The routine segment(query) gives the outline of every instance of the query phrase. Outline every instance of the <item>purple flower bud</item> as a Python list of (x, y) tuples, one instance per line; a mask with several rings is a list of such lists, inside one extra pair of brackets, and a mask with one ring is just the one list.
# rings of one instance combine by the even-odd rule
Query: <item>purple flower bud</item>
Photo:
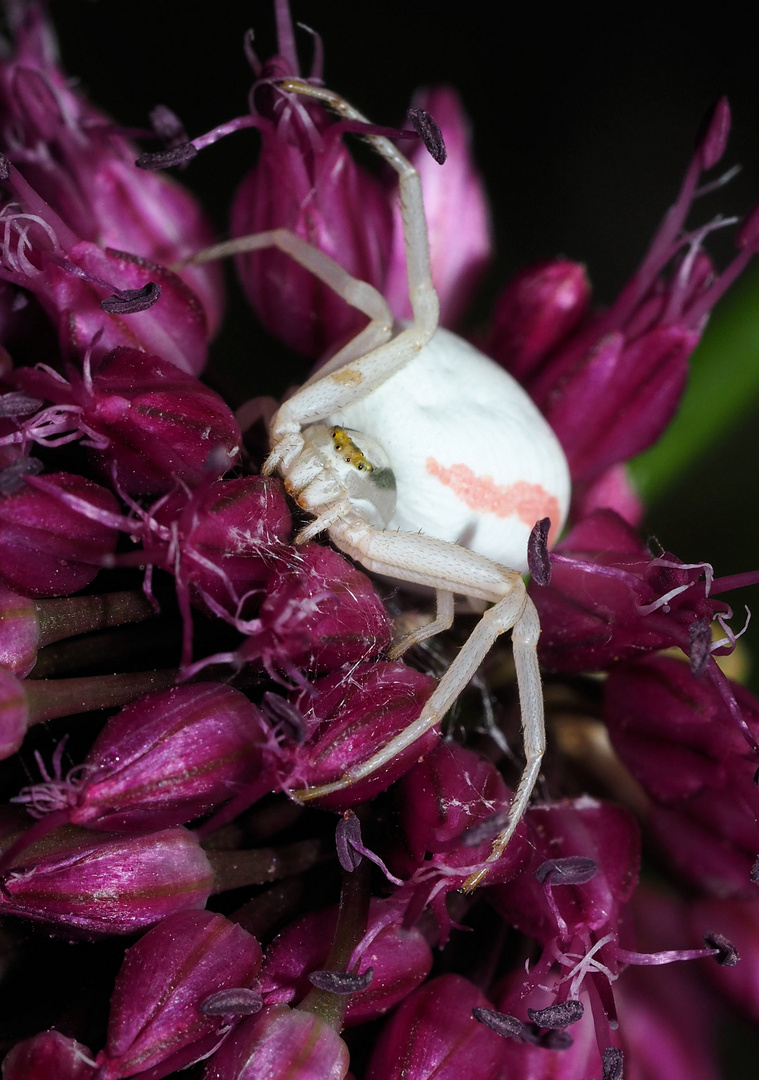
[(45, 369), (22, 369), (16, 373), (17, 384), (33, 389), (59, 407), (32, 418), (23, 430), (41, 443), (84, 437), (98, 466), (130, 494), (149, 494), (171, 490), (179, 481), (192, 486), (224, 473), (236, 460), (242, 439), (236, 420), (228, 406), (215, 392), (168, 361), (132, 348), (118, 348), (104, 357), (92, 375), (81, 376), (72, 370), (68, 384)]
[(238, 616), (243, 599), (266, 583), (283, 557), (285, 544), (291, 533), (291, 518), (281, 481), (270, 477), (250, 476), (215, 483), (195, 497), (179, 492), (169, 497), (153, 515), (153, 521), (164, 530), (165, 540), (155, 540), (147, 536), (144, 545), (150, 554), (150, 560), (174, 572), (179, 584), (188, 583), (194, 600), (206, 606), (212, 603), (232, 616)]
[(270, 577), (266, 597), (258, 617), (245, 629), (249, 636), (240, 652), (245, 659), (260, 658), (266, 668), (272, 672), (281, 671), (300, 682), (298, 670), (329, 671), (346, 664), (359, 662), (381, 654), (391, 643), (391, 624), (384, 607), (368, 577), (337, 552), (315, 543), (307, 543), (292, 551), (290, 556), (281, 560)]
[(486, 351), (502, 364), (518, 381), (525, 382), (537, 372), (548, 354), (568, 336), (585, 312), (590, 298), (590, 286), (583, 266), (565, 259), (557, 259), (537, 264), (522, 271), (505, 287), (496, 301), (490, 333), (485, 345)]
[(702, 124), (696, 140), (696, 149), (700, 157), (701, 169), (708, 170), (717, 164), (724, 152), (728, 139), (731, 123), (731, 118), (729, 104), (726, 96), (718, 99), (702, 120)]
[[(329, 783), (369, 758), (417, 718), (436, 684), (433, 679), (398, 662), (375, 662), (361, 664), (333, 673), (303, 688), (292, 699), (302, 713), (311, 731), (308, 743), (293, 749), (292, 784), (314, 786)], [(407, 771), (411, 765), (434, 746), (439, 736), (433, 728), (385, 767), (348, 788), (320, 798), (319, 805), (341, 810), (365, 801), (386, 788)]]
[[(368, 944), (361, 954), (359, 964), (362, 972), (370, 965), (374, 975), (368, 987), (351, 994), (345, 1019), (346, 1024), (353, 1025), (378, 1018), (403, 999), (427, 977), (432, 965), (432, 952), (419, 929), (403, 927), (392, 901), (371, 900), (367, 937)], [(290, 1003), (300, 1001), (310, 989), (308, 974), (323, 968), (331, 947), (337, 920), (337, 907), (304, 915), (287, 927), (266, 951), (261, 976), (261, 990), (268, 1003)]]
[(22, 678), (28, 674), (36, 662), (40, 638), (40, 627), (37, 607), (31, 600), (12, 591), (0, 583), (0, 667), (7, 669), (17, 676)]
[(23, 488), (13, 494), (0, 499), (0, 578), (13, 589), (30, 596), (60, 596), (77, 592), (94, 580), (105, 558), (113, 552), (118, 534), (112, 523), (113, 516), (119, 513), (118, 503), (110, 492), (82, 476), (65, 473), (54, 473), (41, 478), (31, 478)]
[(84, 830), (61, 830), (47, 837), (39, 854), (32, 848), (24, 849), (20, 864), (0, 872), (0, 912), (51, 924), (60, 935), (90, 939), (105, 935), (135, 933), (178, 911), (204, 907), (213, 885), (212, 869), (196, 838), (186, 829), (176, 828), (138, 836), (96, 836)]
[[(445, 326), (455, 326), (461, 319), (492, 257), (492, 242), (490, 213), (483, 185), (472, 156), (470, 125), (458, 94), (449, 86), (420, 91), (414, 98), (414, 105), (428, 111), (440, 127), (448, 154), (442, 169), (421, 140), (404, 147), (407, 156), (420, 173), (427, 222), (432, 278), (440, 303), (440, 323)], [(392, 253), (383, 292), (397, 319), (411, 318), (400, 207), (395, 203), (394, 210)]]
[(263, 1076), (270, 1080), (344, 1080), (350, 1063), (348, 1048), (335, 1030), (318, 1016), (282, 1005), (273, 1005), (264, 1008), (259, 1014), (244, 1021), (225, 1041), (221, 1048), (213, 1057), (203, 1075), (203, 1080), (260, 1080)]
[[(405, 843), (411, 856), (401, 872), (418, 875), (424, 882), (430, 882), (432, 866), (439, 867), (446, 892), (460, 888), (475, 866), (487, 860), (495, 838), (506, 825), (511, 794), (496, 767), (473, 751), (451, 742), (437, 746), (402, 778), (398, 791), (401, 802), (401, 820)], [(488, 872), (488, 884), (508, 880), (520, 872), (530, 857), (531, 845), (526, 824), (522, 822), (505, 852)], [(460, 875), (453, 872), (455, 868), (461, 868)]]
[[(158, 264), (171, 265), (213, 242), (213, 232), (195, 199), (167, 176), (141, 173), (133, 167), (137, 150), (110, 119), (91, 104), (58, 65), (52, 33), (42, 5), (30, 5), (13, 13), (16, 51), (0, 63), (0, 115), (6, 138), (4, 149), (9, 160), (20, 166), (41, 196), (79, 236), (104, 248), (133, 252)], [(217, 266), (186, 266), (179, 275), (200, 299), (213, 330), (218, 326), (223, 306), (222, 282)]]
[[(514, 881), (489, 889), (491, 900), (514, 926), (543, 943), (559, 937), (567, 943), (576, 934), (616, 932), (620, 912), (629, 899), (637, 883), (640, 858), (640, 835), (635, 818), (622, 808), (585, 798), (531, 808), (527, 816), (533, 829), (535, 849), (532, 866)], [(566, 859), (576, 860), (578, 856), (596, 869), (595, 873), (585, 873), (574, 884), (563, 884), (559, 864)], [(546, 859), (556, 869), (546, 874)]]
[(107, 722), (81, 767), (74, 770), (74, 778), (27, 787), (15, 801), (27, 801), (36, 816), (65, 807), (69, 823), (102, 830), (150, 831), (188, 822), (227, 802), (261, 773), (261, 748), (269, 736), (269, 728), (259, 710), (241, 692), (218, 683), (198, 683), (149, 694), (121, 710)]
[[(258, 163), (242, 182), (232, 204), (230, 231), (234, 238), (278, 228), (287, 228), (332, 257), (355, 277), (382, 289), (392, 236), (390, 201), (376, 180), (355, 163), (342, 141), (343, 128), (318, 104), (279, 91), (275, 108), (255, 117), (263, 141)], [(242, 286), (262, 323), (275, 335), (301, 354), (318, 357), (331, 345), (356, 334), (366, 318), (347, 305), (336, 294), (288, 256), (274, 249), (238, 256), (237, 267)]]
[(58, 1080), (91, 1080), (95, 1072), (91, 1054), (87, 1047), (55, 1030), (49, 1030), (18, 1043), (12, 1048), (3, 1060), (2, 1067), (3, 1080)]
[(210, 911), (186, 911), (166, 917), (127, 951), (113, 989), (106, 1047), (97, 1055), (98, 1080), (115, 1080), (151, 1069), (155, 1080), (195, 1062), (212, 1051), (229, 1028), (229, 1015), (210, 1015), (200, 1007), (209, 995), (236, 987), (250, 987), (261, 965), (261, 950), (257, 940), (239, 926)]
[(573, 482), (590, 481), (614, 464), (628, 459), (645, 449), (657, 439), (674, 414), (683, 392), (688, 372), (688, 359), (699, 340), (699, 333), (679, 326), (655, 327), (629, 344), (621, 332), (614, 332), (602, 338), (587, 355), (582, 368), (576, 368), (556, 396), (547, 400), (544, 407), (545, 416), (558, 437), (567, 456)]
[(500, 1069), (503, 1052), (503, 1039), (472, 1016), (472, 1009), (492, 1007), (477, 988), (461, 976), (450, 974), (429, 981), (408, 997), (384, 1028), (371, 1059), (366, 1080), (450, 1080), (458, 1080), (462, 1077), (476, 1077), (480, 1080), (494, 1080), (501, 1075)]
[[(757, 887), (751, 880), (751, 868), (759, 846), (756, 818), (759, 811), (759, 792), (754, 782), (755, 763), (747, 759), (745, 743), (718, 688), (710, 681), (694, 678), (686, 664), (667, 657), (647, 657), (611, 672), (606, 684), (604, 714), (616, 751), (653, 800), (646, 822), (670, 865), (700, 888), (719, 896), (755, 897)], [(736, 684), (731, 688), (750, 731), (759, 736), (759, 702), (746, 690)]]

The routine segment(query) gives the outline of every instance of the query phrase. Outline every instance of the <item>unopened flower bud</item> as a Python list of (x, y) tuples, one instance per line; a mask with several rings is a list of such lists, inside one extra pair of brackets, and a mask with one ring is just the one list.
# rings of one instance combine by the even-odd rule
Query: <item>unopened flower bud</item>
[(109, 478), (114, 471), (118, 483), (131, 494), (146, 494), (167, 491), (182, 482), (194, 486), (209, 478), (209, 470), (215, 469), (218, 477), (233, 464), (241, 444), (241, 434), (230, 408), (215, 392), (168, 361), (133, 348), (117, 348), (103, 358), (92, 375), (81, 376), (72, 369), (68, 383), (41, 369), (20, 369), (15, 381), (59, 406), (32, 419), (25, 430), (44, 444), (45, 440), (59, 435), (63, 441), (84, 436), (94, 458)]
[(534, 375), (552, 349), (561, 343), (585, 314), (590, 296), (590, 286), (583, 266), (565, 259), (557, 259), (537, 264), (522, 271), (504, 288), (496, 302), (491, 330), (485, 345), (486, 350), (518, 380), (524, 382)]
[[(146, 540), (151, 560), (176, 572), (179, 586), (188, 582), (194, 601), (206, 606), (211, 602), (233, 617), (239, 616), (242, 600), (267, 583), (285, 552), (284, 546), (291, 533), (291, 517), (281, 482), (274, 477), (250, 476), (213, 483), (197, 497), (181, 492), (170, 496), (153, 515), (153, 520), (166, 530), (166, 541)], [(181, 562), (179, 573), (168, 561), (177, 556), (178, 549)], [(155, 552), (166, 551), (165, 561)]]
[(210, 911), (186, 911), (166, 917), (127, 951), (112, 994), (106, 1046), (97, 1056), (98, 1080), (113, 1080), (154, 1069), (163, 1076), (188, 1066), (213, 1050), (229, 1026), (229, 1015), (212, 1015), (200, 1007), (209, 996), (231, 987), (250, 987), (261, 965), (261, 950), (257, 940), (239, 926)]
[(315, 543), (307, 543), (291, 552), (287, 559), (282, 559), (269, 579), (266, 598), (257, 619), (252, 621), (241, 655), (250, 660), (259, 657), (269, 671), (281, 670), (292, 677), (297, 670), (331, 671), (345, 664), (359, 662), (381, 654), (391, 643), (391, 622), (369, 578), (334, 550)]
[[(446, 892), (460, 888), (474, 866), (488, 859), (494, 839), (507, 825), (511, 794), (496, 767), (473, 751), (455, 744), (437, 745), (401, 779), (398, 793), (401, 803), (401, 819), (405, 843), (412, 857), (402, 868), (406, 874), (417, 872), (422, 879), (430, 880), (432, 866), (440, 867)], [(503, 855), (489, 869), (487, 879), (488, 885), (514, 878), (529, 860), (531, 849), (527, 826), (523, 820)], [(461, 867), (460, 875), (453, 872)]]
[[(759, 846), (755, 819), (759, 808), (759, 793), (754, 782), (755, 763), (747, 759), (745, 740), (733, 721), (723, 697), (712, 682), (694, 677), (686, 663), (667, 657), (653, 655), (612, 670), (605, 688), (604, 716), (616, 751), (652, 799), (646, 823), (672, 867), (700, 888), (718, 896), (753, 897), (758, 889), (751, 879), (751, 868)], [(759, 703), (744, 687), (731, 686), (746, 724), (759, 737)]]
[(95, 1069), (90, 1051), (74, 1039), (66, 1036), (55, 1030), (48, 1030), (16, 1044), (2, 1061), (2, 1080), (88, 1080), (94, 1077)]
[(36, 816), (65, 807), (68, 822), (101, 830), (150, 831), (185, 823), (228, 801), (261, 773), (261, 747), (270, 734), (261, 712), (239, 691), (218, 683), (196, 683), (148, 694), (110, 718), (73, 778), (26, 787), (14, 801), (25, 801)]
[(20, 491), (0, 499), (0, 578), (13, 589), (30, 596), (58, 596), (78, 592), (94, 579), (105, 558), (113, 552), (118, 534), (112, 523), (113, 516), (119, 513), (118, 501), (104, 488), (76, 474), (55, 473), (30, 480)]
[(448, 974), (427, 982), (407, 998), (384, 1028), (371, 1059), (366, 1080), (458, 1080), (462, 1077), (476, 1076), (479, 1080), (494, 1080), (499, 1077), (503, 1048), (501, 1037), (486, 1026), (478, 1022), (472, 1014), (473, 1009), (492, 1007), (476, 986), (459, 975)]
[[(366, 760), (418, 718), (436, 684), (433, 679), (398, 662), (375, 662), (355, 665), (333, 673), (305, 687), (293, 697), (293, 702), (301, 712), (311, 733), (306, 744), (293, 748), (293, 782), (305, 786), (315, 786), (333, 781)], [(319, 805), (341, 810), (365, 801), (385, 789), (436, 743), (439, 734), (432, 728), (385, 767), (345, 789), (322, 797)]]
[(557, 396), (545, 404), (545, 415), (566, 453), (573, 481), (591, 481), (602, 471), (641, 452), (654, 442), (667, 425), (679, 404), (688, 374), (688, 360), (700, 338), (698, 332), (678, 326), (656, 327), (629, 343), (621, 332), (613, 332), (602, 338), (588, 354), (582, 367), (575, 369)]
[(212, 1058), (203, 1076), (203, 1080), (275, 1080), (344, 1080), (349, 1066), (349, 1049), (335, 1030), (318, 1016), (282, 1005), (273, 1005), (264, 1008), (259, 1014), (242, 1022)]
[(213, 886), (213, 875), (207, 858), (192, 833), (180, 827), (138, 836), (98, 836), (81, 829), (59, 830), (43, 840), (40, 853), (29, 847), (20, 855), (18, 864), (0, 873), (0, 913), (15, 915), (52, 925), (59, 934), (80, 938), (94, 938), (104, 935), (135, 933), (176, 912), (204, 906)]

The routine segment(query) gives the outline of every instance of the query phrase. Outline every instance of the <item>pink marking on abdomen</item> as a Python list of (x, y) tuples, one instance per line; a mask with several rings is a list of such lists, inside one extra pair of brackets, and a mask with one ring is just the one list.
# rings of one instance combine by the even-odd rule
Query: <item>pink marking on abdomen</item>
[(454, 495), (471, 509), (480, 512), (490, 513), (503, 518), (516, 514), (523, 523), (531, 528), (542, 518), (549, 517), (551, 521), (549, 544), (555, 539), (561, 516), (558, 500), (540, 485), (519, 481), (506, 486), (497, 484), (491, 476), (479, 476), (463, 463), (446, 467), (430, 456), (426, 461), (426, 470), (452, 491)]

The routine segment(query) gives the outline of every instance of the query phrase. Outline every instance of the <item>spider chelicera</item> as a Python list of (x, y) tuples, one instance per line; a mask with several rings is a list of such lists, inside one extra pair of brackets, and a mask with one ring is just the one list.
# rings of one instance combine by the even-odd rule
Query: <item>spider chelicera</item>
[[(431, 623), (409, 634), (392, 652), (392, 656), (452, 625), (455, 594), (491, 603), (413, 724), (336, 781), (294, 792), (296, 799), (310, 800), (347, 787), (378, 770), (440, 722), (475, 673), (499, 635), (511, 629), (522, 719), (526, 763), (510, 807), (508, 826), (494, 839), (490, 863), (505, 850), (526, 808), (538, 776), (545, 747), (542, 689), (536, 649), (540, 630), (538, 616), (524, 585), (529, 533), (538, 520), (548, 516), (556, 537), (566, 517), (570, 490), (567, 463), (557, 439), (525, 391), (500, 366), (451, 333), (438, 328), (438, 299), (432, 284), (421, 183), (417, 171), (386, 137), (368, 134), (361, 136), (398, 172), (412, 320), (396, 327), (387, 303), (375, 288), (352, 277), (328, 256), (285, 229), (238, 239), (198, 254), (196, 262), (273, 246), (286, 253), (368, 317), (369, 323), (278, 409), (271, 426), (271, 451), (263, 471), (280, 473), (291, 496), (315, 519), (298, 534), (299, 543), (326, 531), (335, 546), (372, 572), (436, 591), (436, 616)], [(367, 125), (366, 118), (337, 94), (294, 79), (282, 80), (281, 90), (318, 99), (343, 119)], [(471, 889), (488, 873), (486, 868), (473, 874), (464, 886)]]

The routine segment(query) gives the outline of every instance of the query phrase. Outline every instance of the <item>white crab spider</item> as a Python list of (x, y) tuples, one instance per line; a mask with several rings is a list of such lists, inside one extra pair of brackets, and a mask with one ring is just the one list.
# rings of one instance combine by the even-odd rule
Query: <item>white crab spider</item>
[[(565, 520), (569, 498), (569, 470), (557, 439), (524, 390), (497, 364), (451, 333), (438, 328), (438, 300), (431, 281), (426, 225), (419, 174), (388, 139), (371, 135), (365, 138), (398, 173), (413, 320), (397, 329), (384, 299), (374, 288), (353, 278), (329, 257), (286, 230), (258, 234), (204, 251), (195, 261), (274, 246), (286, 252), (370, 319), (367, 327), (317, 371), (278, 411), (271, 422), (271, 451), (263, 472), (278, 471), (298, 504), (316, 518), (297, 536), (300, 543), (326, 530), (336, 547), (373, 572), (436, 590), (437, 612), (433, 622), (408, 636), (391, 655), (452, 625), (455, 593), (492, 603), (442, 678), (417, 720), (368, 759), (334, 782), (292, 793), (304, 801), (344, 788), (377, 771), (441, 721), (475, 673), (498, 636), (511, 629), (524, 735), (525, 767), (511, 805), (509, 824), (494, 842), (489, 861), (497, 859), (508, 844), (526, 808), (538, 776), (545, 747), (542, 689), (536, 651), (540, 621), (520, 575), (527, 569), (527, 538), (537, 520), (550, 516), (555, 536)], [(283, 81), (282, 89), (318, 99), (344, 118), (366, 124), (365, 117), (336, 94), (293, 79)], [(469, 878), (465, 886), (472, 889), (485, 875), (485, 869)]]

